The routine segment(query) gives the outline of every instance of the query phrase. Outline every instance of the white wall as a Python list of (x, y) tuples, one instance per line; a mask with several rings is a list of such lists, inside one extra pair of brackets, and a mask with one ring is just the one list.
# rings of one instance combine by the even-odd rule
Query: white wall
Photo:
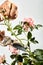
[[(23, 18), (28, 17), (32, 17), (35, 21), (36, 25), (38, 23), (43, 24), (43, 0), (12, 0), (12, 2), (15, 2), (17, 4), (18, 8), (18, 17), (14, 22), (13, 24), (16, 24), (18, 20), (18, 22), (21, 20), (23, 20)], [(37, 48), (39, 48), (43, 49), (43, 28), (40, 28), (38, 32), (36, 29), (33, 33), (34, 36), (36, 36), (36, 38), (39, 42), (39, 44), (33, 45), (35, 44), (31, 44), (31, 47), (32, 51)], [(1, 1), (3, 0), (0, 0), (0, 3), (4, 2), (6, 0)], [(4, 30), (6, 29), (0, 26), (0, 29), (4, 29)], [(6, 33), (8, 36), (9, 34), (8, 32), (8, 35), (6, 31)], [(16, 21), (16, 22), (15, 23), (15, 21)]]

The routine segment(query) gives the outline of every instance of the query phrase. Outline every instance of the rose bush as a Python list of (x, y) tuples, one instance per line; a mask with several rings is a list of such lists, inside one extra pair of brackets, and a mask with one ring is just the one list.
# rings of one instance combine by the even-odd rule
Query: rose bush
[[(0, 22), (3, 21), (5, 21), (1, 24), (0, 25), (5, 25), (7, 28), (7, 32), (8, 30), (11, 34), (12, 37), (13, 35), (16, 39), (17, 41), (16, 43), (14, 39), (12, 40), (9, 36), (5, 36), (5, 32), (4, 31), (0, 31), (0, 40), (1, 44), (0, 45), (7, 46), (9, 46), (9, 49), (11, 53), (10, 58), (14, 60), (13, 61), (10, 65), (15, 65), (17, 62), (17, 65), (43, 65), (43, 50), (41, 49), (36, 49), (36, 50), (32, 52), (30, 46), (31, 43), (34, 43), (35, 44), (39, 42), (34, 38), (36, 37), (33, 37), (32, 32), (34, 29), (38, 29), (37, 30), (41, 27), (43, 27), (43, 25), (37, 24), (38, 25), (34, 24), (34, 20), (31, 18), (24, 18), (23, 22), (22, 20), (18, 25), (15, 26), (14, 24), (14, 28), (13, 28), (9, 19), (15, 19), (17, 16), (17, 6), (13, 3), (12, 3), (8, 0), (7, 0), (1, 5), (0, 6)], [(0, 64), (3, 64), (1, 63), (9, 65), (5, 59), (5, 55), (1, 56), (0, 57)], [(25, 38), (21, 37), (23, 38), (19, 37), (21, 38), (18, 37), (24, 34), (25, 36)], [(19, 52), (21, 49), (23, 53), (19, 54)], [(22, 41), (26, 41), (27, 44), (25, 45), (26, 44)]]

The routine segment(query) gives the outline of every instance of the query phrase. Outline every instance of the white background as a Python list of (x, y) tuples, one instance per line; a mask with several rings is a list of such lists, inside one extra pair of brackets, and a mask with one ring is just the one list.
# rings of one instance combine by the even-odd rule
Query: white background
[[(43, 25), (43, 0), (12, 0), (12, 2), (16, 3), (17, 6), (18, 6), (18, 16), (17, 19), (12, 22), (12, 24), (17, 24), (20, 20), (23, 20), (23, 18), (28, 18), (30, 17), (33, 18), (36, 24), (39, 23)], [(39, 41), (39, 44), (37, 44), (35, 45), (35, 44), (31, 44), (31, 49), (32, 51), (37, 48), (37, 49), (40, 48), (43, 49), (43, 28), (40, 28), (39, 31), (36, 30), (33, 32), (33, 36), (35, 36), (37, 40)], [(3, 48), (0, 46), (0, 54), (4, 54), (5, 52), (6, 56), (8, 56), (9, 53), (8, 53), (9, 51), (8, 51), (8, 48)], [(5, 30), (5, 27), (2, 26), (0, 26), (0, 30)], [(5, 0), (0, 0), (0, 4), (3, 3)], [(6, 32), (6, 34), (10, 36), (9, 32)], [(7, 49), (5, 50), (5, 49)], [(7, 51), (8, 51), (8, 52)], [(9, 57), (8, 58), (9, 58)], [(9, 61), (8, 62), (9, 62)]]

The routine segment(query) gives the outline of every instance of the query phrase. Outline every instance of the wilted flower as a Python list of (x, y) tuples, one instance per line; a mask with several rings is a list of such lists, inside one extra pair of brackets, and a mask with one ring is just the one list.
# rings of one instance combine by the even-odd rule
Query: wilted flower
[(18, 9), (16, 5), (14, 4), (16, 3), (13, 3), (8, 0), (7, 0), (2, 4), (0, 6), (0, 15), (1, 13), (0, 17), (0, 21), (2, 21), (4, 16), (5, 18), (6, 16), (10, 19), (16, 19), (17, 17), (17, 13), (18, 13), (17, 9)]
[(3, 63), (5, 59), (5, 55), (1, 56), (0, 57), (0, 64)]
[(9, 44), (9, 49), (11, 53), (16, 55), (17, 54), (19, 53), (19, 50), (14, 47), (10, 45)]
[(2, 41), (5, 35), (5, 31), (0, 31), (0, 41)]

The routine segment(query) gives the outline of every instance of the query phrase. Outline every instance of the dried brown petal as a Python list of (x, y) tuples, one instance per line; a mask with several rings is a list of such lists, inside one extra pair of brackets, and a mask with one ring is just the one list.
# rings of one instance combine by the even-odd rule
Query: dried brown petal
[(0, 41), (2, 41), (5, 35), (5, 32), (4, 31), (0, 31)]

